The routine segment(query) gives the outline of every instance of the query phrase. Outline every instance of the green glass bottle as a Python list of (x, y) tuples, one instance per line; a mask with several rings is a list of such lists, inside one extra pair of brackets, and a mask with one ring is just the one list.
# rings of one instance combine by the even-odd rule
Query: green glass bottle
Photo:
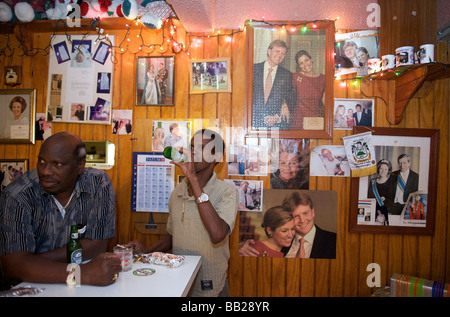
[(82, 247), (81, 243), (79, 239), (79, 235), (77, 225), (73, 225), (72, 224), (71, 229), (70, 239), (67, 245), (67, 263), (72, 263), (81, 264), (82, 262)]
[(171, 160), (175, 162), (187, 162), (188, 160), (188, 158), (186, 154), (180, 151), (173, 147), (169, 146), (165, 148), (163, 152), (164, 157)]

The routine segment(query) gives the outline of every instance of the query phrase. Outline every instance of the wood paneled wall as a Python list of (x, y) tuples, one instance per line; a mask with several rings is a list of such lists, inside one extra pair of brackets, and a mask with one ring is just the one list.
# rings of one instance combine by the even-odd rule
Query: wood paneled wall
[[(337, 191), (338, 196), (337, 259), (282, 259), (239, 257), (238, 252), (238, 220), (230, 240), (231, 255), (229, 266), (230, 296), (368, 296), (374, 291), (365, 284), (368, 273), (365, 269), (369, 263), (378, 263), (381, 268), (381, 284), (386, 285), (393, 273), (402, 273), (450, 283), (450, 217), (448, 213), (449, 198), (449, 127), (450, 79), (443, 78), (433, 82), (430, 94), (421, 99), (413, 98), (407, 107), (404, 118), (397, 127), (440, 129), (440, 153), (435, 235), (431, 236), (368, 234), (352, 234), (348, 232), (348, 220), (350, 201), (350, 178), (310, 177), (310, 189)], [(110, 126), (66, 123), (53, 123), (53, 132), (70, 131), (77, 133), (85, 140), (108, 140), (116, 143), (116, 164), (113, 169), (106, 171), (112, 180), (117, 198), (116, 225), (117, 238), (111, 243), (125, 243), (132, 239), (139, 239), (149, 244), (156, 242), (161, 234), (148, 234), (142, 228), (148, 219), (149, 213), (134, 213), (130, 211), (131, 199), (131, 177), (132, 151), (151, 151), (151, 123), (153, 119), (220, 118), (223, 127), (244, 128), (246, 74), (245, 69), (245, 32), (238, 32), (231, 36), (231, 42), (225, 37), (203, 37), (200, 45), (190, 51), (190, 55), (183, 53), (176, 55), (175, 107), (135, 107), (134, 84), (136, 60), (137, 56), (159, 56), (154, 52), (138, 51), (139, 42), (131, 41), (128, 53), (116, 55), (113, 104), (113, 109), (133, 109), (133, 136), (112, 135)], [(231, 57), (232, 92), (189, 95), (188, 73), (189, 59)], [(37, 112), (45, 112), (48, 65), (48, 56), (39, 53), (34, 56), (21, 56), (19, 48), (12, 57), (0, 56), (0, 65), (22, 65), (23, 81), (19, 88), (37, 88)], [(41, 140), (34, 145), (0, 145), (0, 159), (29, 158), (31, 168), (35, 168)], [(354, 86), (349, 81), (345, 87), (336, 82), (334, 86), (334, 98), (364, 98), (358, 85)], [(390, 126), (385, 117), (386, 104), (376, 97), (375, 126)], [(332, 140), (312, 139), (311, 146), (332, 144), (342, 145), (342, 136), (349, 135), (349, 131), (334, 131)], [(436, 55), (438, 61), (448, 63), (450, 50), (448, 43), (438, 43)], [(35, 47), (46, 47), (50, 37), (50, 33), (34, 33), (33, 38)], [(157, 31), (145, 30), (142, 35), (149, 41), (159, 41), (161, 34)], [(153, 214), (155, 221), (163, 230), (167, 215)], [(193, 34), (186, 34), (180, 26), (177, 30), (177, 39), (186, 41)], [(220, 164), (217, 169), (220, 178), (228, 178), (226, 164)], [(119, 38), (125, 37), (125, 30), (110, 31)], [(268, 189), (269, 177), (263, 179)], [(399, 43), (389, 42), (390, 49)], [(381, 45), (383, 53), (384, 41)]]

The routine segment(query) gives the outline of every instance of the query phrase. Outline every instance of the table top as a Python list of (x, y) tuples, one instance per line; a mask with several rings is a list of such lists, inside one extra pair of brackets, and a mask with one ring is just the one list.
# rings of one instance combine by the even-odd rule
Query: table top
[[(32, 296), (45, 297), (183, 297), (187, 295), (201, 266), (201, 256), (185, 256), (184, 262), (181, 266), (174, 268), (162, 265), (153, 264), (138, 262), (133, 264), (133, 268), (126, 272), (121, 272), (115, 283), (108, 286), (93, 286), (89, 285), (69, 286), (62, 284), (33, 283), (23, 282), (18, 284), (15, 288), (31, 286), (44, 289), (41, 293)], [(155, 270), (154, 274), (150, 276), (134, 276), (133, 271), (140, 268), (151, 268)]]

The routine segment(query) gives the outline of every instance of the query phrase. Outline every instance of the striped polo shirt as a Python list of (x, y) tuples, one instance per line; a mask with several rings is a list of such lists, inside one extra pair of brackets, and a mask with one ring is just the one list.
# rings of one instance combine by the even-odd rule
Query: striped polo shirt
[(70, 236), (71, 225), (87, 226), (82, 238), (95, 239), (108, 239), (115, 236), (115, 196), (111, 181), (108, 175), (103, 171), (91, 168), (86, 168), (84, 173), (79, 177), (72, 196), (63, 216), (53, 196), (43, 190), (40, 184), (36, 169), (31, 170), (5, 188), (0, 196), (0, 256), (20, 251), (31, 252), (37, 254), (57, 249), (66, 245)]

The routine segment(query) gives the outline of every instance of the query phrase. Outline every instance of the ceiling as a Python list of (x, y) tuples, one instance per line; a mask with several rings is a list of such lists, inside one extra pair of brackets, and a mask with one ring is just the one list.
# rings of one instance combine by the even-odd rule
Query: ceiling
[[(218, 29), (234, 29), (243, 28), (246, 20), (285, 21), (310, 21), (340, 18), (335, 22), (336, 29), (371, 29), (368, 25), (368, 18), (373, 12), (372, 6), (378, 4), (378, 0), (166, 0), (172, 7), (183, 25), (188, 32), (214, 33)], [(450, 22), (450, 0), (437, 0), (437, 30), (444, 29)]]
[(371, 13), (367, 11), (367, 6), (371, 3), (376, 3), (378, 0), (277, 0), (177, 0), (167, 0), (174, 10), (183, 25), (188, 32), (193, 32), (212, 33), (220, 29), (234, 29), (243, 28), (246, 20), (287, 21), (304, 21), (323, 20), (327, 19), (334, 20), (338, 15), (340, 20), (336, 21), (336, 28), (351, 29), (356, 29), (367, 28), (367, 16)]

